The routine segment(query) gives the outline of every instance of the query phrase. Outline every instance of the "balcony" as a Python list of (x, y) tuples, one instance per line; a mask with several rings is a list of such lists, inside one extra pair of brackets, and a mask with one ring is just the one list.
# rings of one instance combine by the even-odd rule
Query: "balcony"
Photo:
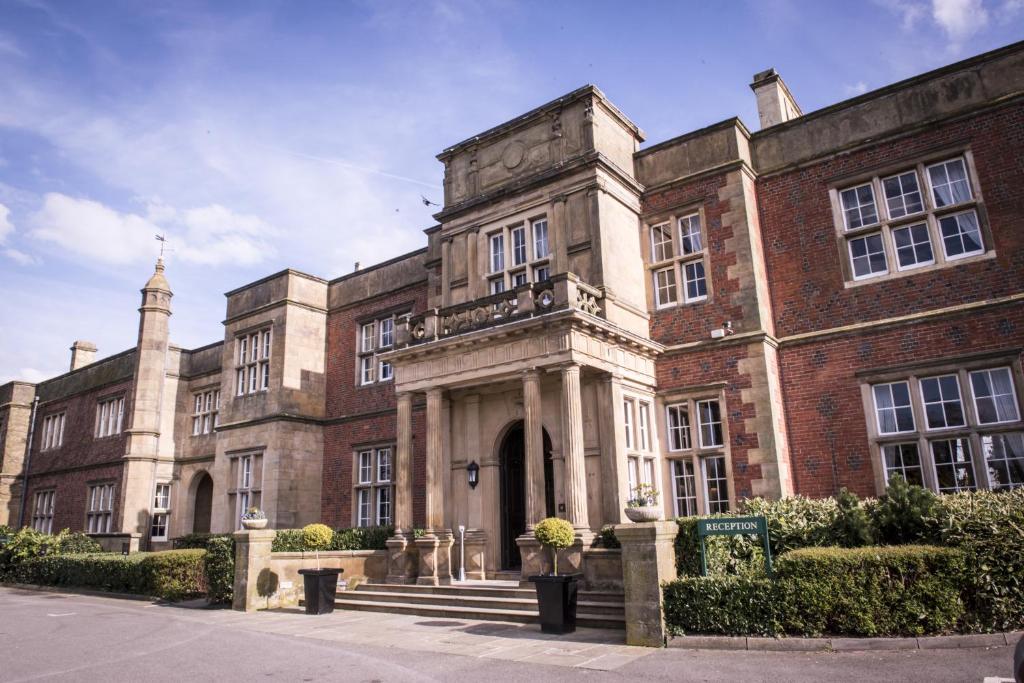
[(590, 315), (605, 317), (604, 305), (605, 301), (601, 291), (581, 281), (572, 273), (564, 273), (538, 283), (528, 283), (515, 289), (440, 309), (432, 309), (418, 315), (409, 315), (396, 326), (396, 348), (402, 348), (444, 339), (479, 330), (568, 310), (577, 310)]

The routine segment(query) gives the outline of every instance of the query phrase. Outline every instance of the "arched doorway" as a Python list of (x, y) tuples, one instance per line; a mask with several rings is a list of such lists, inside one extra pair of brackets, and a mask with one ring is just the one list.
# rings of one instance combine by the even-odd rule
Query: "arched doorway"
[[(523, 421), (519, 421), (511, 426), (506, 433), (499, 448), (500, 484), (499, 488), (500, 500), (499, 516), (501, 528), (501, 568), (506, 569), (516, 569), (521, 567), (521, 556), (515, 540), (526, 531), (525, 486), (525, 446)], [(546, 516), (555, 516), (554, 484), (553, 467), (550, 439), (545, 429), (543, 436), (544, 470), (544, 504)]]
[(213, 482), (211, 476), (205, 472), (200, 475), (200, 478), (195, 488), (194, 503), (193, 528), (193, 533), (209, 533), (211, 525), (212, 499), (213, 497)]

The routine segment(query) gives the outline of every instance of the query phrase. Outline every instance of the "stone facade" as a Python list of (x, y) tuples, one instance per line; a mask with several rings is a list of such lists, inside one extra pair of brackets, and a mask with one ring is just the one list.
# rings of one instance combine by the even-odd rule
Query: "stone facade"
[[(864, 495), (878, 495), (896, 469), (942, 491), (954, 486), (986, 488), (1024, 484), (1021, 351), (1024, 346), (1024, 192), (1024, 44), (1016, 44), (805, 115), (774, 70), (753, 78), (763, 128), (755, 133), (735, 118), (641, 149), (644, 134), (595, 87), (587, 86), (444, 150), (445, 202), (421, 250), (329, 281), (288, 269), (228, 293), (223, 338), (201, 349), (180, 349), (169, 342), (171, 288), (160, 265), (143, 292), (138, 345), (98, 362), (88, 341), (74, 343), (71, 372), (36, 385), (16, 382), (0, 387), (0, 521), (83, 529), (95, 518), (91, 486), (113, 486), (108, 532), (156, 548), (189, 531), (234, 531), (244, 506), (258, 505), (277, 529), (323, 521), (337, 528), (385, 522), (397, 527), (378, 573), (394, 583), (442, 584), (458, 575), (462, 537), (469, 577), (525, 576), (545, 566), (531, 528), (549, 514), (567, 518), (578, 538), (561, 560), (597, 586), (610, 581), (592, 537), (604, 525), (621, 525), (632, 486), (648, 482), (661, 491), (665, 516), (736, 510), (748, 496), (831, 495), (844, 486)], [(961, 424), (931, 425), (926, 384), (937, 376), (956, 377)], [(905, 383), (914, 428), (885, 431), (875, 387)], [(100, 404), (123, 396), (123, 425), (99, 437)], [(996, 421), (981, 413), (987, 390), (1000, 395)], [(62, 413), (63, 440), (53, 445), (52, 418)], [(641, 638), (661, 637), (656, 619)], [(959, 444), (959, 460), (947, 459), (949, 444)]]

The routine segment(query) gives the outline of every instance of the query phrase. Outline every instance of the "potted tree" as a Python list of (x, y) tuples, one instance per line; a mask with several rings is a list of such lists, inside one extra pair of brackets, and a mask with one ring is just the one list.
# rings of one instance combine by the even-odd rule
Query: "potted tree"
[(633, 493), (627, 502), (625, 512), (627, 518), (634, 522), (651, 522), (660, 520), (663, 512), (658, 504), (659, 492), (650, 485), (642, 483), (633, 489)]
[(256, 507), (250, 507), (242, 514), (241, 519), (243, 527), (250, 530), (257, 530), (265, 528), (268, 523), (265, 513)]
[(570, 523), (560, 518), (551, 517), (543, 520), (535, 526), (534, 532), (537, 539), (544, 547), (552, 549), (553, 573), (549, 575), (539, 575), (530, 577), (530, 581), (535, 584), (542, 632), (560, 634), (575, 632), (579, 574), (559, 575), (557, 565), (558, 550), (570, 547), (575, 541), (574, 529)]
[(300, 569), (299, 574), (303, 576), (304, 584), (305, 610), (306, 614), (325, 614), (333, 612), (334, 608), (338, 577), (343, 570), (339, 568), (321, 568), (319, 561), (319, 550), (329, 548), (333, 539), (333, 531), (324, 524), (315, 523), (303, 527), (303, 548), (315, 550), (317, 569)]

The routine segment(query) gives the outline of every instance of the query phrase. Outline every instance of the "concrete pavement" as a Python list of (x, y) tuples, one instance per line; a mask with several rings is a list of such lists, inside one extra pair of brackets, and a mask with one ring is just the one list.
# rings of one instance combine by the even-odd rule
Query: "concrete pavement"
[(222, 610), (193, 609), (112, 598), (0, 588), (0, 683), (43, 680), (112, 681), (250, 680), (255, 677), (285, 680), (404, 681), (530, 681), (593, 680), (722, 681), (974, 681), (1010, 675), (1012, 647), (947, 650), (843, 653), (653, 650), (622, 647), (616, 632), (582, 632), (570, 638), (547, 637), (522, 625), (432, 619), (351, 612), (317, 617), (286, 611), (245, 614)]

